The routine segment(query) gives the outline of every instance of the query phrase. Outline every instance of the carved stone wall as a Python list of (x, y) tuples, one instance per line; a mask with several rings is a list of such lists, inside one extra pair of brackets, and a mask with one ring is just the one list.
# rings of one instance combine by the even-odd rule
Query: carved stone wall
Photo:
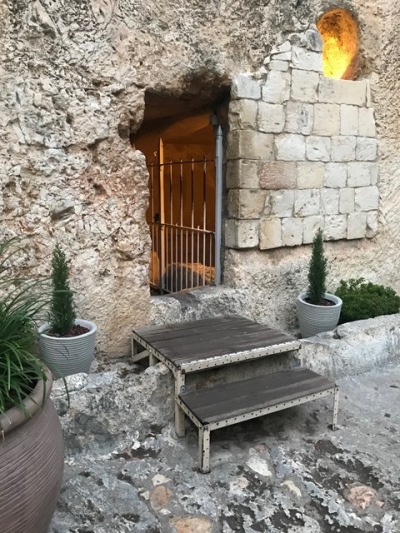
[[(75, 290), (78, 315), (96, 321), (99, 331), (99, 348), (112, 356), (128, 352), (130, 328), (170, 317), (161, 315), (149, 291), (150, 234), (145, 218), (148, 199), (148, 176), (144, 156), (132, 147), (128, 136), (139, 128), (143, 118), (145, 90), (192, 100), (208, 98), (211, 88), (228, 86), (238, 74), (258, 72), (273, 46), (284, 43), (293, 32), (302, 33), (326, 10), (334, 6), (352, 8), (360, 28), (361, 76), (371, 84), (379, 144), (379, 233), (371, 239), (341, 240), (328, 243), (332, 281), (352, 275), (362, 275), (400, 288), (397, 264), (400, 258), (398, 197), (400, 193), (399, 119), (400, 75), (399, 5), (389, 0), (334, 0), (304, 0), (300, 2), (259, 1), (207, 2), (196, 0), (84, 0), (75, 3), (58, 0), (12, 1), (0, 0), (0, 218), (0, 238), (16, 235), (25, 236), (27, 255), (24, 266), (39, 274), (49, 274), (51, 249), (58, 240), (70, 258), (72, 286)], [(303, 287), (309, 250), (306, 245), (267, 250), (227, 250), (224, 263), (224, 284), (246, 292), (243, 312), (285, 329), (294, 328), (294, 295)], [(305, 178), (299, 172), (300, 164), (315, 163), (314, 167), (349, 164), (345, 161), (280, 161), (294, 166), (293, 184), (282, 189), (292, 194)], [(285, 75), (285, 59), (274, 58), (265, 69), (279, 80)], [(319, 133), (261, 132), (272, 139), (270, 150), (275, 149), (275, 140), (293, 135), (328, 137)], [(276, 111), (277, 128), (283, 119), (280, 107), (283, 103), (264, 100), (264, 108)], [(234, 198), (240, 224), (255, 215)], [(259, 189), (266, 196), (268, 189), (255, 186), (253, 168), (249, 163), (245, 189)], [(331, 183), (326, 176), (314, 171), (312, 179)], [(262, 201), (257, 194), (249, 209), (256, 210)], [(325, 187), (302, 187), (306, 194), (315, 189), (321, 194)], [(215, 306), (215, 314), (230, 311), (223, 305)], [(305, 75), (299, 65), (289, 67)], [(331, 102), (310, 102), (314, 107)], [(240, 101), (234, 94), (232, 106)], [(319, 77), (317, 70), (309, 74)]]
[(326, 240), (372, 238), (377, 234), (379, 197), (376, 129), (371, 101), (369, 80), (351, 81), (328, 79), (322, 75), (322, 42), (317, 30), (310, 29), (301, 34), (295, 34), (272, 52), (258, 76), (237, 76), (233, 81), (229, 114), (230, 130), (227, 153), (228, 219), (226, 225), (225, 245), (229, 248), (259, 248), (263, 250), (311, 243), (318, 227), (322, 228)]

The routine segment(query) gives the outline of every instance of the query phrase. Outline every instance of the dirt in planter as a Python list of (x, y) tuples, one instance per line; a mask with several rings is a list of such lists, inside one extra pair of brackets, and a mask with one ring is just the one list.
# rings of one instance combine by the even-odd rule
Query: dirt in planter
[(66, 335), (60, 335), (55, 333), (51, 331), (46, 332), (46, 335), (53, 337), (63, 337), (61, 338), (70, 337), (74, 337), (82, 335), (91, 331), (87, 328), (77, 324), (75, 324)]
[[(336, 305), (335, 302), (332, 301), (327, 299), (323, 299), (318, 305), (323, 306), (332, 306)], [(307, 303), (311, 304), (311, 303), (310, 299), (309, 298), (305, 298), (304, 301)], [(312, 304), (313, 305), (315, 305), (316, 304)]]

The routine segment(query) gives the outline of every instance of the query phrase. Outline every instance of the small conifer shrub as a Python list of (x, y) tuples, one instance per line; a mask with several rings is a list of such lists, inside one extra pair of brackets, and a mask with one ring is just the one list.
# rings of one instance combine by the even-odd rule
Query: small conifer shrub
[(73, 328), (76, 317), (73, 302), (73, 293), (69, 285), (69, 272), (65, 254), (58, 243), (53, 250), (52, 263), (52, 296), (49, 315), (50, 329), (52, 334), (62, 337), (67, 336)]
[(347, 281), (341, 280), (340, 285), (336, 291), (336, 295), (342, 299), (343, 303), (341, 312), (340, 323), (366, 319), (384, 315), (394, 314), (400, 312), (400, 298), (392, 288), (386, 287), (368, 282), (362, 277), (357, 279), (351, 279)]
[(308, 279), (308, 285), (307, 294), (308, 302), (314, 305), (324, 305), (323, 296), (326, 292), (327, 261), (327, 259), (324, 254), (323, 243), (323, 233), (321, 229), (319, 229), (314, 237), (312, 245), (312, 254), (309, 266)]

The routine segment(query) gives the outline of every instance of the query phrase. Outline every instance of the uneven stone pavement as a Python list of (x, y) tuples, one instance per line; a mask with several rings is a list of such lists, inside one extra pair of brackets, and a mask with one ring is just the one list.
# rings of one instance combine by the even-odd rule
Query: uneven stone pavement
[(327, 427), (331, 420), (331, 399), (322, 400), (213, 432), (211, 448), (211, 474), (203, 475), (197, 471), (197, 432), (188, 422), (187, 436), (180, 440), (174, 435), (172, 415), (172, 377), (162, 364), (146, 369), (121, 361), (88, 376), (81, 375), (70, 378), (71, 406), (67, 411), (62, 385), (57, 383), (54, 394), (65, 431), (66, 447), (66, 463), (64, 484), (50, 533), (125, 533), (228, 533), (232, 532), (337, 533), (398, 533), (400, 529), (399, 405), (400, 401), (400, 365), (391, 365), (359, 376), (340, 379), (341, 395), (338, 430), (333, 432)]

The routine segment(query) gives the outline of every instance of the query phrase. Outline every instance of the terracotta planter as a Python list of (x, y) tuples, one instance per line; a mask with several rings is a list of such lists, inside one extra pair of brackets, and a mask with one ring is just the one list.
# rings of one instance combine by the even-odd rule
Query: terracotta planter
[[(47, 533), (56, 506), (62, 481), (64, 461), (63, 439), (61, 425), (56, 411), (49, 398), (52, 385), (52, 374), (47, 370), (48, 382), (40, 381), (24, 402), (26, 409), (26, 413), (14, 407), (0, 417), (0, 430), (3, 434), (0, 440), (0, 533)], [(45, 402), (43, 406), (43, 395), (45, 395)]]
[(75, 323), (80, 325), (89, 329), (89, 332), (75, 337), (55, 337), (47, 335), (45, 331), (49, 329), (49, 324), (42, 325), (39, 329), (39, 335), (40, 357), (50, 369), (53, 373), (54, 377), (59, 378), (78, 373), (89, 373), (91, 364), (94, 356), (97, 326), (92, 322), (76, 318)]
[(337, 326), (340, 316), (342, 301), (339, 297), (328, 293), (324, 294), (324, 298), (333, 302), (335, 304), (331, 306), (326, 306), (314, 305), (306, 302), (305, 299), (307, 295), (304, 292), (297, 297), (297, 312), (300, 328), (302, 338), (310, 337), (319, 333), (333, 330)]

